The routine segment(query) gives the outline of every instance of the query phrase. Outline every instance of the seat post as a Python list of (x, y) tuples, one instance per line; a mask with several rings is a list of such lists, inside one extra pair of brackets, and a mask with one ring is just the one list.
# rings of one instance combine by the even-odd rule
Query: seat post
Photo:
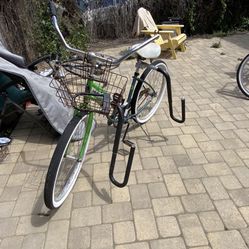
[(136, 68), (135, 73), (139, 74), (137, 75), (141, 74), (139, 72), (140, 69), (148, 67), (152, 61), (152, 59), (150, 59), (150, 63), (145, 62), (146, 59), (141, 57), (141, 56), (138, 55), (137, 60), (135, 67)]
[(139, 75), (139, 71), (142, 65), (142, 61), (139, 55), (137, 55), (137, 61), (135, 65), (136, 71), (135, 69), (135, 74)]

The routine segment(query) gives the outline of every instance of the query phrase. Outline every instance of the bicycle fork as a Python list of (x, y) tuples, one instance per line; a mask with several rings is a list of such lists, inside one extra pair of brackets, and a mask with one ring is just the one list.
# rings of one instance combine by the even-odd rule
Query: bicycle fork
[(135, 145), (135, 144), (130, 141), (125, 139), (128, 131), (129, 126), (129, 122), (127, 125), (122, 141), (125, 144), (130, 147), (128, 162), (126, 166), (125, 174), (122, 182), (119, 182), (119, 181), (115, 179), (114, 174), (115, 165), (119, 147), (121, 135), (122, 135), (122, 130), (124, 122), (124, 113), (122, 107), (119, 105), (117, 105), (118, 115), (118, 122), (116, 130), (115, 138), (114, 142), (113, 149), (112, 157), (109, 172), (109, 177), (112, 183), (116, 186), (121, 188), (126, 186), (128, 182), (130, 174), (132, 164), (136, 146)]

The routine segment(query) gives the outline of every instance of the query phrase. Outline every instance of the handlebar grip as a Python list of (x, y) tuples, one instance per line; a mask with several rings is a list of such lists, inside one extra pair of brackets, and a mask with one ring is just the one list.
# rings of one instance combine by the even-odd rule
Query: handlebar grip
[(49, 5), (50, 11), (51, 16), (56, 16), (56, 9), (55, 5), (53, 1), (49, 1)]

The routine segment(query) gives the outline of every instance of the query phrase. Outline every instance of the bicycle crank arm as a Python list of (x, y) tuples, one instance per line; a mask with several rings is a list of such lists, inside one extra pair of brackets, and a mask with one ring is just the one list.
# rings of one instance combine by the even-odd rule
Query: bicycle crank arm
[(116, 159), (118, 152), (120, 141), (122, 130), (122, 129), (124, 122), (124, 118), (123, 111), (119, 105), (117, 106), (119, 115), (118, 118), (118, 122), (114, 143), (112, 157), (109, 172), (109, 177), (111, 182), (116, 186), (120, 188), (124, 187), (127, 185), (129, 178), (133, 160), (135, 151), (135, 144), (127, 140), (124, 140), (128, 129), (129, 125), (128, 125), (124, 135), (123, 142), (125, 144), (129, 146), (130, 148), (129, 156), (128, 161), (125, 172), (124, 178), (122, 182), (117, 181), (114, 176), (114, 171), (115, 167)]

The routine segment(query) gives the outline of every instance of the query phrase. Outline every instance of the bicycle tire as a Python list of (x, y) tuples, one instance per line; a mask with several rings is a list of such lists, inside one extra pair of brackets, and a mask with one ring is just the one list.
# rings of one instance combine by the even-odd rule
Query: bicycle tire
[(249, 97), (249, 53), (241, 62), (238, 68), (236, 78), (237, 76), (237, 83), (239, 88), (245, 96)]
[[(79, 143), (78, 149), (79, 148), (81, 148), (82, 142), (85, 135), (86, 125), (88, 115), (84, 114), (82, 117), (74, 116), (67, 126), (60, 138), (57, 145), (51, 160), (48, 170), (45, 182), (44, 193), (44, 201), (46, 206), (50, 209), (55, 209), (60, 207), (68, 196), (74, 185), (80, 172), (81, 168), (83, 164), (89, 143), (91, 133), (90, 133), (87, 141), (86, 146), (85, 152), (81, 161), (79, 159), (80, 153), (79, 149), (76, 151), (75, 155), (69, 155), (73, 148), (69, 146), (73, 145), (77, 145), (74, 143)], [(62, 175), (64, 167), (68, 172), (65, 181), (63, 178), (60, 183), (60, 176)], [(58, 184), (63, 186), (57, 191)], [(94, 125), (92, 123), (91, 132)], [(81, 129), (81, 134), (78, 133)], [(66, 164), (69, 162), (69, 165)]]
[[(146, 123), (155, 113), (157, 110), (162, 100), (166, 90), (166, 80), (163, 74), (157, 71), (151, 67), (147, 67), (142, 74), (138, 83), (136, 86), (133, 97), (131, 105), (131, 111), (132, 115), (135, 115), (134, 119), (137, 123), (142, 124)], [(151, 82), (150, 78), (151, 74), (155, 75), (160, 78), (159, 81), (160, 84), (158, 84), (160, 88), (158, 93), (157, 91), (157, 97), (152, 105), (151, 109), (149, 110), (147, 114), (141, 109), (145, 108), (145, 107), (146, 102), (143, 106), (138, 106), (141, 99), (143, 97), (141, 92), (144, 88), (144, 92), (146, 93), (146, 87), (145, 89), (146, 82), (150, 84), (152, 84), (154, 81), (157, 85), (157, 79), (152, 79), (152, 82)], [(152, 62), (151, 65), (155, 66), (167, 71), (167, 66), (163, 61), (159, 60)]]

